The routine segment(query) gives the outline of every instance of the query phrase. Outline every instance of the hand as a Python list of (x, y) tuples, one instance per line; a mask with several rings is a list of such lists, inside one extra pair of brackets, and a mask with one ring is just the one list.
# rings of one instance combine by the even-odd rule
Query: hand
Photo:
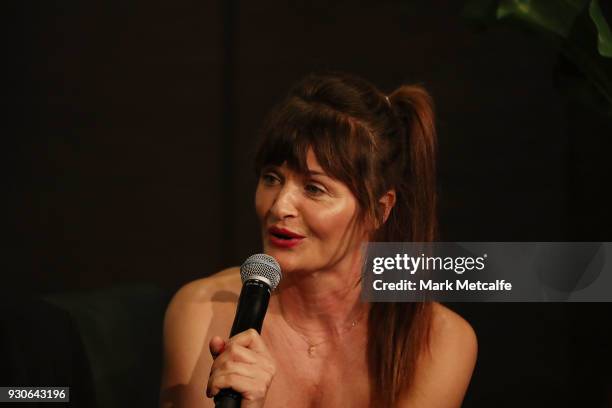
[(249, 329), (234, 336), (226, 342), (218, 336), (214, 336), (209, 343), (210, 351), (214, 360), (206, 392), (208, 397), (212, 397), (224, 388), (231, 388), (238, 392), (242, 395), (241, 408), (259, 408), (263, 406), (269, 388), (276, 370), (275, 364), (263, 340), (257, 331), (253, 329)]

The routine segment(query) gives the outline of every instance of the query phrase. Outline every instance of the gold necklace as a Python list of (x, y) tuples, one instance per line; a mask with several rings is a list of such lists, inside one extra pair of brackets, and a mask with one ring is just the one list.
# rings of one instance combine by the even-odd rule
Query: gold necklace
[[(316, 347), (327, 342), (331, 340), (331, 338), (326, 339), (322, 341), (314, 343), (310, 338), (306, 336), (291, 323), (287, 320), (282, 312), (281, 313), (283, 319), (292, 330), (308, 345), (307, 352), (310, 358), (315, 358)], [(363, 318), (367, 314), (364, 310), (357, 319), (352, 320), (350, 324), (346, 326), (346, 328), (338, 333), (338, 335), (344, 334), (350, 332), (353, 328), (357, 326), (358, 324)]]

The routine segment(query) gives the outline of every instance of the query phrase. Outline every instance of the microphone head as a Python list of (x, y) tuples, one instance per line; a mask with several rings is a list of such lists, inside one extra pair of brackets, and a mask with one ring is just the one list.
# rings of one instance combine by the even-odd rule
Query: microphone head
[(254, 279), (262, 281), (269, 285), (271, 290), (275, 289), (279, 283), (282, 277), (281, 269), (279, 264), (273, 257), (266, 254), (255, 254), (246, 259), (240, 268), (240, 274), (243, 283), (249, 280)]

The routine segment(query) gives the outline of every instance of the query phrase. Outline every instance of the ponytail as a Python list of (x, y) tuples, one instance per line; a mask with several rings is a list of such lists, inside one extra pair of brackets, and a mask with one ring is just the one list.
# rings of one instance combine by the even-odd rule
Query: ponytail
[(434, 120), (433, 102), (429, 94), (421, 86), (415, 85), (411, 86), (405, 85), (399, 88), (390, 95), (390, 100), (393, 111), (401, 120), (408, 142), (408, 165), (405, 171), (405, 182), (408, 192), (407, 196), (410, 214), (410, 233), (409, 240), (415, 242), (432, 242), (435, 238), (437, 229), (436, 214), (437, 197), (436, 190), (436, 134)]
[[(396, 185), (397, 202), (385, 227), (384, 241), (432, 242), (435, 238), (437, 226), (436, 219), (436, 175), (435, 168), (436, 140), (432, 99), (422, 87), (405, 85), (400, 87), (390, 95), (389, 102), (392, 112), (400, 121), (396, 137), (406, 138), (400, 145), (407, 148), (400, 177)], [(394, 406), (402, 394), (412, 386), (418, 361), (423, 354), (429, 352), (429, 338), (431, 318), (431, 302), (415, 303), (403, 303), (373, 303), (370, 310), (369, 319), (368, 359), (372, 380), (372, 405), (390, 407)]]

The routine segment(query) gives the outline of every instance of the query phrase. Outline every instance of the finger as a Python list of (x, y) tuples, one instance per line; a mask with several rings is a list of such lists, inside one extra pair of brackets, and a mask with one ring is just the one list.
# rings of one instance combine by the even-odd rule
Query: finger
[(224, 351), (215, 358), (211, 367), (211, 372), (229, 361), (239, 362), (243, 363), (252, 364), (257, 364), (261, 359), (262, 355), (260, 355), (251, 350), (237, 344), (230, 344), (225, 347)]
[(242, 394), (243, 398), (251, 400), (265, 397), (269, 385), (265, 382), (234, 373), (230, 373), (222, 376), (216, 376), (211, 380), (207, 389), (207, 396), (212, 397), (216, 395), (221, 389), (230, 388)]
[(213, 359), (215, 358), (224, 351), (226, 344), (224, 340), (221, 337), (217, 336), (213, 336), (210, 341), (209, 343), (209, 347), (211, 355), (212, 355)]
[(258, 369), (251, 364), (232, 361), (227, 361), (218, 365), (218, 367), (213, 367), (210, 377), (209, 377), (206, 391), (207, 397), (216, 394), (216, 392), (211, 392), (215, 389), (214, 385), (218, 381), (216, 377), (226, 377), (233, 374), (242, 376), (253, 379), (256, 378)]
[(231, 361), (229, 361), (216, 368), (213, 376), (223, 376), (231, 374), (235, 374), (254, 379), (258, 379), (268, 384), (274, 376), (274, 372), (271, 372), (264, 367), (263, 364), (253, 364)]
[(229, 339), (229, 344), (237, 344), (252, 350), (257, 353), (269, 354), (268, 350), (263, 340), (258, 332), (254, 329), (249, 329), (236, 335)]
[(237, 374), (246, 377), (256, 379), (254, 378), (262, 377), (262, 370), (257, 366), (253, 364), (246, 363), (233, 361), (228, 361), (216, 368), (214, 372), (214, 376), (224, 376), (230, 374)]

